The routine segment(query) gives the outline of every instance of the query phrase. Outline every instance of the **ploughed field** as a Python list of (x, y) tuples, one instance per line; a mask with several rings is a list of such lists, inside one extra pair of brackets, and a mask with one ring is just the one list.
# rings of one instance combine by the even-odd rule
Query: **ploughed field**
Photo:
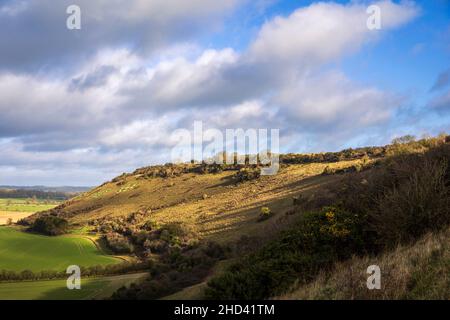
[(70, 265), (76, 265), (88, 267), (98, 265), (107, 265), (121, 262), (121, 260), (115, 257), (106, 255), (97, 247), (92, 240), (82, 236), (72, 235), (51, 237), (24, 232), (14, 228), (8, 227), (0, 227), (0, 270), (6, 270), (19, 272), (25, 270), (38, 271), (47, 270), (64, 271)]

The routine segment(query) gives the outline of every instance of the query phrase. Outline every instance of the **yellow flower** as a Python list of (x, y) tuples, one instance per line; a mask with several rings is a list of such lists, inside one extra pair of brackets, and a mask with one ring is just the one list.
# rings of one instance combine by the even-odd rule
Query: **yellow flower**
[(328, 211), (327, 213), (326, 211), (326, 215), (325, 213), (327, 219), (329, 220), (333, 220), (335, 215), (334, 214), (332, 211)]

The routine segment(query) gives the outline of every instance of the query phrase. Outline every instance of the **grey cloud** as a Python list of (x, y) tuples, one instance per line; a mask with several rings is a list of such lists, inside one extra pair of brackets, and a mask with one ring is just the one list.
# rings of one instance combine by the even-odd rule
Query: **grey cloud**
[(165, 0), (118, 0), (114, 1), (102, 0), (80, 0), (76, 3), (81, 7), (82, 21), (82, 30), (67, 30), (66, 25), (66, 8), (74, 2), (70, 0), (23, 0), (19, 2), (0, 3), (0, 40), (5, 44), (0, 52), (0, 68), (10, 70), (48, 70), (76, 65), (80, 62), (91, 56), (101, 48), (126, 47), (139, 52), (147, 53), (177, 41), (185, 41), (197, 34), (209, 31), (217, 25), (220, 17), (238, 5), (240, 0), (224, 1), (200, 0), (187, 1)]
[(439, 74), (435, 82), (430, 90), (431, 91), (437, 91), (442, 89), (446, 87), (450, 84), (450, 69), (447, 70)]
[(429, 106), (430, 107), (435, 110), (441, 113), (445, 113), (450, 112), (450, 90), (447, 90), (447, 91), (435, 97), (430, 101)]
[(90, 73), (80, 76), (73, 78), (69, 87), (69, 90), (80, 90), (82, 91), (89, 88), (96, 87), (100, 87), (106, 84), (109, 76), (117, 72), (119, 70), (113, 66), (101, 66), (94, 71)]

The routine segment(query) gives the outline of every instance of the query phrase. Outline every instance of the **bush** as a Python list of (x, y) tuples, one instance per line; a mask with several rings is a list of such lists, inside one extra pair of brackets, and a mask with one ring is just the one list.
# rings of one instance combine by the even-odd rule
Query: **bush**
[(123, 254), (132, 253), (134, 250), (134, 248), (127, 238), (119, 234), (115, 233), (109, 233), (104, 237), (108, 246), (114, 253)]
[[(402, 167), (397, 167), (393, 174), (402, 181), (392, 188), (384, 191), (375, 198), (374, 205), (370, 212), (371, 223), (380, 240), (381, 244), (395, 245), (401, 243), (413, 241), (428, 231), (434, 231), (450, 223), (450, 196), (445, 176), (448, 169), (448, 163), (444, 160), (436, 160), (426, 158), (416, 163), (403, 164), (398, 164)], [(408, 169), (412, 169), (411, 173), (404, 179), (398, 176)], [(418, 166), (413, 168), (410, 166)]]
[(241, 168), (236, 174), (236, 178), (238, 182), (241, 182), (254, 180), (259, 178), (261, 174), (261, 170), (258, 168)]
[(337, 171), (329, 166), (326, 166), (323, 171), (322, 174), (325, 175), (330, 175), (335, 173)]
[(314, 277), (321, 268), (328, 266), (336, 260), (350, 257), (351, 255), (364, 252), (363, 231), (360, 217), (335, 207), (329, 207), (320, 212), (305, 214), (297, 225), (290, 230), (283, 233), (280, 238), (264, 247), (259, 251), (244, 258), (239, 262), (228, 268), (221, 276), (213, 278), (209, 283), (205, 293), (207, 298), (214, 299), (265, 299), (285, 291), (297, 279), (306, 282)]
[(52, 236), (60, 235), (66, 233), (68, 230), (68, 221), (62, 218), (54, 216), (43, 216), (36, 219), (31, 226), (30, 230), (39, 233)]
[(394, 247), (400, 243), (413, 241), (428, 231), (433, 231), (450, 223), (450, 172), (448, 164), (450, 156), (450, 146), (442, 145), (423, 154), (402, 154), (383, 161), (382, 165), (375, 167), (367, 173), (356, 173), (348, 177), (343, 187), (337, 193), (341, 203), (346, 210), (367, 216), (372, 237), (376, 239), (378, 250), (388, 247)]
[(295, 196), (293, 198), (293, 205), (296, 206), (300, 206), (304, 205), (307, 201), (307, 200), (304, 196), (300, 194), (301, 195)]
[(160, 227), (158, 223), (154, 221), (150, 220), (147, 220), (142, 227), (142, 229), (149, 231), (158, 230)]
[(265, 220), (271, 217), (272, 215), (272, 213), (269, 207), (262, 207), (260, 210), (259, 221)]

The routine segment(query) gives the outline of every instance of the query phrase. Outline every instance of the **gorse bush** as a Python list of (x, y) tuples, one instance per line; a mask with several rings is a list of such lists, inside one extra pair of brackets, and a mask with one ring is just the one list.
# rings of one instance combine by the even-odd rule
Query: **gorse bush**
[(211, 280), (206, 291), (206, 297), (210, 299), (264, 299), (288, 289), (293, 282), (300, 277), (305, 281), (312, 279), (320, 269), (329, 265), (337, 259), (350, 257), (354, 253), (363, 252), (364, 247), (362, 225), (359, 216), (346, 212), (339, 208), (329, 207), (320, 212), (306, 214), (294, 228), (282, 234), (279, 239), (271, 243), (258, 252), (247, 257), (240, 262), (232, 266), (222, 275)]
[(260, 209), (259, 220), (260, 221), (262, 221), (267, 219), (271, 217), (273, 214), (269, 207), (263, 207)]

